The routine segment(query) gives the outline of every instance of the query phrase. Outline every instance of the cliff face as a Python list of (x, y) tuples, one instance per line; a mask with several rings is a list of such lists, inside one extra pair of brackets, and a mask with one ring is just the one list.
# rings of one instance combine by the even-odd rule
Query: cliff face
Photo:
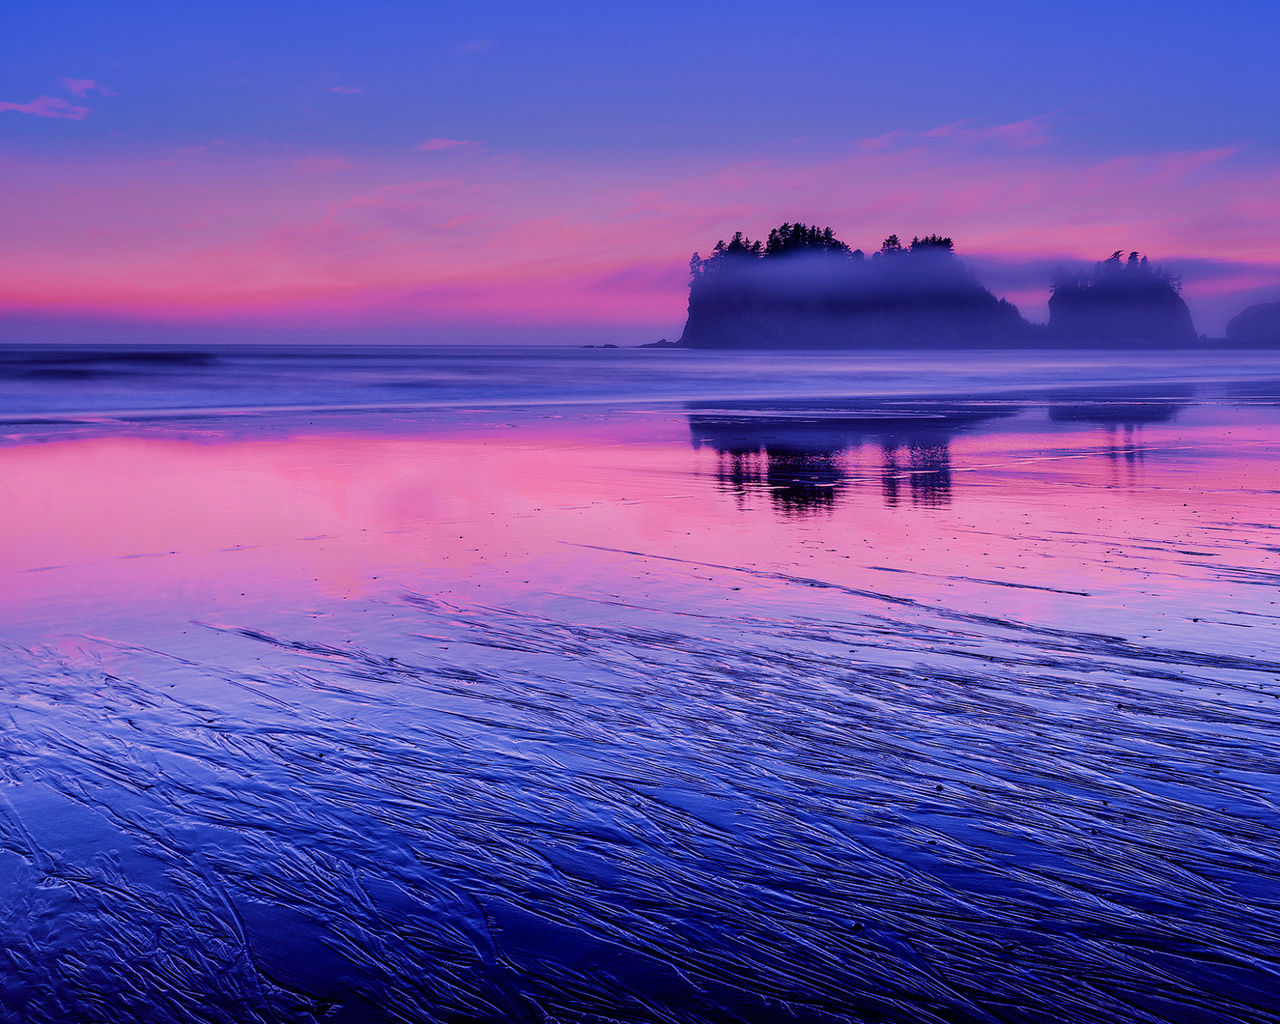
[(1155, 346), (1189, 344), (1197, 339), (1188, 308), (1178, 292), (1177, 284), (1170, 276), (1140, 260), (1135, 252), (1125, 264), (1115, 255), (1085, 275), (1059, 275), (1049, 302), (1050, 319), (1048, 333), (1054, 344), (1072, 346), (1128, 345)]
[(1225, 335), (1229, 341), (1245, 343), (1269, 343), (1280, 344), (1280, 302), (1252, 305), (1228, 322)]
[(989, 293), (946, 246), (923, 251), (897, 250), (865, 260), (847, 252), (801, 253), (776, 257), (725, 259), (696, 271), (691, 286), (688, 317), (680, 345), (698, 348), (854, 348), (1004, 346), (1023, 336), (1027, 326), (1014, 306)]

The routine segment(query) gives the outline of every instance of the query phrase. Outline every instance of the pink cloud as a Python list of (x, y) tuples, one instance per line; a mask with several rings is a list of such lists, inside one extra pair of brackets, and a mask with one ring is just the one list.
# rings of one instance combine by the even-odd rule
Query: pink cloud
[[(754, 237), (785, 219), (829, 224), (849, 243), (867, 250), (889, 234), (951, 234), (963, 254), (982, 254), (975, 264), (994, 289), (1034, 311), (1044, 304), (1053, 260), (1098, 260), (1117, 248), (1138, 249), (1182, 274), (1199, 330), (1219, 332), (1237, 295), (1280, 282), (1280, 169), (1229, 149), (1091, 159), (1059, 146), (951, 145), (961, 129), (825, 159), (751, 161), (696, 167), (661, 162), (536, 161), (506, 154), (499, 159), (430, 162), (430, 178), (417, 157), (370, 158), (351, 168), (337, 157), (275, 158), (223, 149), (166, 168), (127, 160), (45, 163), (0, 156), (0, 188), (26, 201), (0, 209), (0, 308), (106, 311), (179, 319), (339, 324), (650, 325), (665, 334), (684, 320), (687, 257), (742, 228)], [(1027, 273), (995, 272), (995, 259), (1029, 266)], [(427, 152), (455, 149), (466, 140), (445, 140)]]
[(90, 79), (81, 79), (63, 78), (62, 82), (65, 88), (71, 95), (82, 98), (87, 96), (90, 92), (96, 92), (101, 96), (107, 97), (115, 95), (114, 91), (101, 85)]
[(0, 112), (11, 111), (49, 118), (75, 120), (83, 120), (91, 112), (90, 108), (73, 105), (68, 101), (59, 97), (43, 95), (25, 104), (6, 102), (0, 102)]
[(358, 94), (364, 91), (361, 87), (339, 86), (331, 86), (327, 91), (343, 94)]
[(463, 140), (439, 137), (435, 137), (424, 141), (415, 147), (418, 151), (429, 152), (437, 152), (461, 148), (479, 148), (483, 144), (470, 140)]

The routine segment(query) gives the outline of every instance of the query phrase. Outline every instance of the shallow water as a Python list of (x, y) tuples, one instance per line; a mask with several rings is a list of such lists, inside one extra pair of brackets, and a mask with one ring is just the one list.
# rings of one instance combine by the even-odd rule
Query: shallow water
[(116, 352), (0, 353), (0, 623), (5, 730), (0, 745), (0, 1008), (11, 1021), (387, 1021), (1208, 1022), (1280, 1020), (1279, 738), (1280, 360), (1262, 355), (885, 358), (599, 351), (223, 351), (158, 357)]

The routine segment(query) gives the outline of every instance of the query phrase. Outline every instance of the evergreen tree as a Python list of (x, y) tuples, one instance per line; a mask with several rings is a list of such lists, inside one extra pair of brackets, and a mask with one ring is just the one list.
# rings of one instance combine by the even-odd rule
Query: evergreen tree
[(910, 247), (911, 253), (941, 253), (954, 254), (953, 240), (949, 237), (940, 236), (935, 233), (922, 238), (913, 237)]

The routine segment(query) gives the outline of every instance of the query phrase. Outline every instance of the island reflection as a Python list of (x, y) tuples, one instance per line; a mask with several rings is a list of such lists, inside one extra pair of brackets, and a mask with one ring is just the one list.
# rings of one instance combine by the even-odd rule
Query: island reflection
[(828, 403), (690, 404), (688, 417), (693, 448), (708, 447), (718, 454), (715, 471), (718, 487), (735, 496), (741, 508), (751, 493), (766, 493), (775, 512), (791, 518), (833, 511), (842, 492), (857, 481), (848, 456), (866, 446), (879, 450), (878, 479), (885, 506), (941, 507), (950, 503), (952, 490), (951, 439), (976, 425), (1014, 416), (1032, 404), (1040, 405), (1051, 424), (1103, 429), (1108, 437), (1100, 451), (1109, 461), (1135, 467), (1143, 458), (1142, 427), (1170, 422), (1192, 399), (1191, 392), (1165, 388), (1149, 393), (1140, 389), (1088, 389), (1059, 391), (1021, 402), (926, 401), (849, 405)]
[(913, 506), (937, 507), (949, 503), (951, 495), (950, 440), (956, 433), (975, 424), (1016, 414), (1017, 405), (956, 402), (932, 402), (873, 406), (841, 407), (828, 404), (771, 404), (767, 407), (723, 406), (688, 413), (693, 448), (709, 447), (718, 454), (716, 473), (719, 486), (743, 502), (751, 491), (766, 491), (774, 510), (785, 516), (800, 516), (832, 511), (841, 492), (852, 482), (845, 465), (847, 453), (872, 444), (880, 450), (879, 480), (885, 505), (894, 506), (906, 500)]
[(1096, 391), (1075, 391), (1061, 392), (1056, 395), (1057, 403), (1049, 407), (1048, 416), (1051, 421), (1062, 424), (1079, 424), (1103, 428), (1108, 437), (1102, 453), (1117, 467), (1123, 466), (1124, 477), (1115, 477), (1113, 484), (1134, 483), (1134, 473), (1147, 454), (1141, 431), (1144, 426), (1169, 423), (1193, 398), (1190, 388), (1165, 388), (1152, 392), (1129, 390), (1101, 395)]

